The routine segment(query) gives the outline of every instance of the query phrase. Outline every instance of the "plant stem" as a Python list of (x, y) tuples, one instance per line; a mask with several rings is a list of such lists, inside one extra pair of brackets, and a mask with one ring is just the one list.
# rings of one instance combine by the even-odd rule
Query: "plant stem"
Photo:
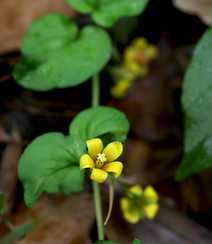
[(92, 182), (94, 197), (95, 206), (96, 216), (97, 225), (98, 235), (98, 240), (104, 240), (103, 222), (102, 213), (102, 212), (100, 196), (99, 186), (97, 182), (93, 181)]
[[(97, 226), (98, 236), (98, 240), (104, 240), (103, 220), (102, 215), (102, 211), (100, 195), (99, 186), (97, 182), (96, 181), (92, 181), (93, 192), (94, 196), (95, 207)], [(99, 75), (98, 73), (94, 75), (92, 79), (92, 94), (91, 107), (95, 107), (99, 106), (100, 88), (99, 79)]]
[(6, 218), (6, 217), (2, 215), (1, 217), (7, 226), (11, 231), (15, 231), (16, 229), (16, 227), (11, 223), (9, 219)]
[(100, 90), (99, 78), (99, 74), (98, 73), (96, 74), (92, 77), (92, 92), (91, 107), (94, 107), (99, 106), (99, 101), (100, 93), (99, 89)]

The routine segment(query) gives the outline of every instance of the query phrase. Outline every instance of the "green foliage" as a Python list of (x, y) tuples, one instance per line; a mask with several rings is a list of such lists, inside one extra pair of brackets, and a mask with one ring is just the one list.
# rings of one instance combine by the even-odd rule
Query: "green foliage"
[(78, 137), (65, 136), (60, 133), (54, 132), (42, 135), (36, 138), (25, 150), (19, 162), (18, 172), (20, 180), (21, 180), (24, 186), (24, 196), (27, 206), (31, 207), (44, 190), (49, 193), (54, 193), (58, 191), (61, 185), (62, 192), (67, 196), (73, 192), (79, 192), (83, 190), (84, 170), (81, 171), (79, 167), (79, 160), (82, 155), (85, 154), (85, 150), (86, 146), (84, 141)]
[(110, 132), (115, 133), (116, 139), (117, 140), (121, 142), (124, 142), (126, 138), (127, 134), (129, 130), (129, 123), (124, 114), (121, 112), (113, 108), (101, 106), (93, 108), (90, 108), (85, 110), (79, 113), (74, 119), (70, 125), (69, 131), (71, 135), (75, 136), (79, 136), (85, 140), (91, 139), (97, 137), (102, 134)]
[[(101, 240), (103, 241), (99, 241), (92, 244), (122, 244), (120, 243), (109, 241), (105, 241)], [(142, 244), (139, 240), (135, 238), (132, 244)]]
[(107, 107), (96, 107), (81, 112), (73, 121), (70, 126), (70, 130), (71, 136), (65, 136), (62, 134), (57, 132), (47, 133), (36, 138), (25, 150), (19, 161), (18, 173), (21, 181), (24, 186), (24, 198), (27, 206), (31, 207), (44, 190), (49, 193), (54, 193), (58, 191), (60, 186), (64, 194), (68, 195), (74, 192), (79, 192), (83, 190), (84, 170), (81, 171), (79, 165), (80, 158), (82, 155), (87, 153), (86, 148), (86, 140), (89, 139), (94, 138), (98, 135), (103, 141), (104, 146), (115, 140), (124, 141), (129, 129), (129, 124), (124, 114), (115, 109)]
[(6, 212), (7, 208), (7, 201), (6, 197), (4, 193), (0, 191), (0, 214), (2, 214), (2, 215)]
[(55, 88), (63, 88), (77, 85), (85, 81), (103, 68), (110, 58), (112, 50), (110, 38), (105, 30), (94, 26), (87, 26), (82, 29), (79, 35), (77, 35), (78, 29), (74, 22), (70, 20), (64, 15), (57, 13), (51, 13), (33, 22), (29, 28), (23, 40), (21, 50), (23, 54), (23, 58), (18, 63), (14, 69), (12, 75), (19, 85), (32, 90), (45, 91)]
[(212, 28), (209, 28), (203, 35), (195, 48), (190, 64), (186, 73), (183, 85), (182, 101), (183, 109), (185, 116), (185, 144), (184, 149), (185, 151), (182, 162), (176, 174), (176, 179), (181, 180), (193, 174), (196, 174), (211, 167), (212, 167), (212, 91)]
[(139, 240), (135, 238), (132, 244), (142, 244)]
[(99, 241), (92, 244), (122, 244), (120, 243), (110, 241), (106, 241), (100, 240), (102, 241)]
[(105, 133), (101, 135), (98, 135), (97, 138), (100, 138), (102, 142), (104, 147), (105, 147), (110, 143), (114, 141), (117, 141), (115, 133), (109, 132), (107, 133)]
[(96, 0), (66, 0), (67, 3), (78, 11), (82, 13), (88, 14), (89, 13), (91, 14), (93, 19), (96, 23), (105, 27), (112, 27), (117, 20), (122, 17), (127, 16), (133, 16), (141, 14), (145, 9), (147, 4), (148, 4), (149, 0)]
[(16, 229), (9, 234), (0, 241), (0, 244), (9, 244), (18, 239), (22, 238), (26, 235), (38, 225), (41, 220), (41, 219), (39, 216), (38, 219), (33, 222), (30, 223), (22, 226)]

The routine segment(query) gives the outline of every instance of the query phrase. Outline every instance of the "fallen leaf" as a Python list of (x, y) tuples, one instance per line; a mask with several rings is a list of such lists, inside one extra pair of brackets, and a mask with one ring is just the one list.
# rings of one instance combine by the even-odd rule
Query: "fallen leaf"
[[(21, 240), (15, 242), (15, 244), (31, 244), (35, 243), (44, 244), (51, 244), (55, 243), (66, 244), (87, 244), (91, 243), (90, 236), (91, 230), (94, 224), (95, 218), (95, 211), (93, 202), (93, 198), (92, 194), (84, 192), (77, 194), (73, 194), (69, 196), (65, 196), (59, 192), (56, 194), (48, 194), (44, 193), (31, 208), (27, 208), (23, 200), (19, 204), (15, 212), (11, 213), (10, 220), (16, 227), (28, 222), (35, 220), (38, 216), (42, 216), (42, 220), (39, 225), (24, 238)], [(0, 232), (0, 238), (2, 238), (5, 233)], [(0, 230), (2, 230), (2, 226), (0, 226)]]
[(189, 14), (193, 14), (198, 16), (205, 24), (210, 26), (212, 23), (212, 0), (173, 0), (173, 5), (181, 11)]
[(76, 12), (70, 7), (62, 0), (56, 0), (58, 1), (50, 0), (39, 0), (35, 1), (21, 0), (0, 0), (0, 30), (1, 34), (0, 45), (0, 53), (10, 52), (15, 50), (19, 50), (22, 38), (25, 32), (32, 21), (50, 12), (61, 12), (72, 18), (76, 16)]
[(8, 205), (6, 214), (10, 213), (14, 205), (16, 199), (17, 181), (18, 181), (17, 170), (18, 162), (23, 150), (23, 146), (20, 144), (21, 140), (19, 132), (15, 129), (14, 129), (11, 136), (13, 138), (13, 142), (7, 144), (4, 150), (1, 162), (0, 173), (0, 190), (5, 194), (7, 201)]

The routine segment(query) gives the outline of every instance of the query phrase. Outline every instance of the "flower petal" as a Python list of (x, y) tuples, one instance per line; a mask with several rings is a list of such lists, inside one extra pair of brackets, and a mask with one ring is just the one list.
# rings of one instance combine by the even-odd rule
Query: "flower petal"
[(104, 151), (102, 152), (106, 154), (107, 162), (110, 162), (115, 160), (121, 155), (123, 150), (123, 146), (121, 142), (117, 141), (113, 142), (112, 142), (106, 146), (107, 147), (103, 150)]
[(143, 190), (141, 186), (139, 185), (135, 185), (129, 188), (129, 190), (135, 194), (139, 196), (141, 196), (143, 192)]
[(121, 211), (123, 212), (123, 216), (126, 221), (133, 224), (138, 222), (140, 219), (140, 215), (138, 210), (136, 209), (132, 212), (128, 212), (128, 211), (131, 206), (131, 201), (127, 198), (124, 197), (120, 199), (120, 203)]
[(153, 219), (155, 216), (159, 208), (159, 205), (157, 204), (150, 204), (148, 205), (147, 205), (144, 207), (143, 208), (145, 216), (149, 219)]
[(85, 155), (81, 156), (80, 161), (80, 168), (81, 170), (85, 168), (94, 168), (95, 165), (93, 159), (87, 154), (83, 154)]
[(120, 205), (121, 211), (124, 211), (122, 212), (127, 211), (128, 211), (129, 207), (130, 209), (131, 204), (131, 200), (127, 199), (129, 198), (123, 197), (120, 199)]
[(157, 193), (152, 186), (147, 186), (144, 191), (145, 197), (146, 200), (153, 201), (158, 201), (159, 199), (159, 197)]
[(115, 161), (117, 162), (108, 163), (104, 165), (103, 165), (101, 169), (107, 172), (112, 172), (114, 173), (114, 177), (116, 178), (119, 177), (119, 176), (122, 172), (123, 168), (123, 164), (121, 162)]
[(105, 181), (108, 175), (108, 173), (100, 169), (93, 168), (90, 178), (91, 180), (95, 180), (96, 182), (101, 183)]
[(97, 154), (102, 152), (103, 148), (103, 145), (101, 139), (97, 138), (93, 138), (95, 139), (87, 140), (86, 143), (88, 148), (88, 152), (91, 157), (94, 161), (94, 163), (97, 159)]
[(138, 37), (138, 38), (133, 39), (132, 46), (141, 50), (145, 48), (148, 44), (148, 42), (146, 38), (142, 37)]

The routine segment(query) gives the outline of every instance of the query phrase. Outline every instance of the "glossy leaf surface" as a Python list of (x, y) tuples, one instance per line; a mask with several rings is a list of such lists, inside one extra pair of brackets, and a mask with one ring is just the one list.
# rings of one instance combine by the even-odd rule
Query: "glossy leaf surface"
[(195, 48), (190, 64), (186, 73), (183, 85), (182, 103), (185, 116), (185, 135), (184, 156), (181, 164), (177, 172), (176, 177), (177, 180), (181, 180), (191, 175), (196, 174), (211, 167), (212, 167), (212, 91), (212, 28), (209, 28), (203, 35)]
[(31, 207), (44, 190), (49, 193), (54, 193), (58, 191), (60, 186), (65, 196), (75, 192), (79, 192), (83, 190), (84, 170), (80, 171), (79, 164), (79, 159), (85, 152), (86, 146), (84, 141), (76, 137), (65, 136), (60, 133), (55, 132), (44, 134), (36, 138), (25, 150), (19, 161), (18, 174), (24, 186), (24, 196), (27, 206)]
[(85, 26), (78, 35), (75, 23), (62, 14), (52, 13), (47, 15), (33, 23), (28, 30), (23, 40), (21, 49), (23, 54), (23, 56), (16, 66), (13, 71), (13, 77), (19, 85), (32, 90), (45, 91), (57, 88), (63, 88), (77, 85), (85, 81), (98, 72), (103, 68), (110, 58), (111, 54), (111, 44), (110, 39), (106, 31), (95, 26)]
[(144, 10), (149, 1), (150, 0), (96, 0), (66, 0), (67, 3), (78, 11), (82, 13), (91, 13), (93, 19), (96, 23), (105, 27), (112, 27), (119, 18), (126, 16), (133, 16), (141, 14)]
[(85, 140), (91, 139), (108, 132), (113, 133), (115, 134), (116, 138), (117, 141), (124, 142), (126, 138), (127, 134), (129, 130), (129, 123), (124, 114), (118, 110), (115, 109), (110, 107), (98, 106), (100, 107), (90, 108), (85, 110), (79, 113), (74, 119), (70, 125), (69, 131), (70, 135), (79, 136)]

